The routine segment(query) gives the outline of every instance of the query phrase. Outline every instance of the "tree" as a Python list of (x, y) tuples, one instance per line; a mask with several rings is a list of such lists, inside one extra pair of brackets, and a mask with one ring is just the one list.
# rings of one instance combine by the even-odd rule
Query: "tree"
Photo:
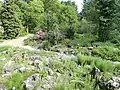
[(116, 6), (115, 1), (116, 0), (99, 0), (98, 2), (98, 6), (100, 7), (98, 7), (100, 15), (99, 20), (99, 30), (98, 34), (100, 42), (101, 41), (106, 41), (111, 39), (111, 33), (114, 29), (115, 31), (115, 28), (113, 24), (114, 24), (114, 16), (116, 15), (115, 4)]
[[(101, 16), (99, 15), (99, 9), (98, 9), (98, 0), (84, 0), (83, 10), (82, 10), (81, 15), (83, 17), (83, 20), (86, 20), (87, 23), (89, 23), (89, 26), (93, 27), (94, 29), (91, 30), (91, 32), (95, 32), (92, 34), (97, 35), (99, 30), (99, 17)], [(89, 33), (90, 32), (89, 29), (87, 29)], [(86, 28), (88, 28), (86, 27)], [(82, 25), (83, 26), (83, 25)], [(94, 30), (94, 31), (93, 31)]]
[(118, 17), (116, 16), (117, 12), (116, 12), (118, 7), (116, 5), (116, 0), (84, 0), (84, 8), (82, 13), (85, 19), (92, 22), (96, 28), (96, 31), (95, 31), (98, 36), (100, 41), (106, 41), (111, 39), (112, 37), (110, 36), (112, 36), (111, 32), (112, 34), (118, 26), (116, 22), (116, 21)]
[[(77, 32), (78, 31), (79, 19), (78, 13), (76, 7), (78, 6), (74, 6), (76, 5), (72, 2), (68, 1), (69, 2), (62, 2), (61, 4), (59, 13), (57, 14), (58, 18), (59, 26), (61, 28), (58, 28), (64, 32), (64, 33), (68, 33), (66, 35), (70, 34), (70, 32), (72, 33), (70, 27), (71, 28), (72, 26), (72, 31), (75, 32)], [(74, 34), (71, 34), (71, 36), (72, 35)]]
[(21, 24), (16, 14), (14, 6), (15, 5), (13, 1), (14, 0), (10, 0), (8, 1), (4, 1), (4, 5), (3, 3), (2, 8), (0, 13), (0, 17), (2, 24), (3, 29), (4, 27), (4, 38), (7, 39), (12, 39), (18, 36), (21, 29)]
[(27, 1), (21, 0), (16, 0), (15, 4), (18, 6), (19, 6), (20, 10), (19, 18), (21, 19), (23, 26), (27, 29), (29, 29), (27, 30), (31, 33), (35, 33), (34, 28), (38, 26), (42, 26), (43, 22), (44, 24), (44, 18), (43, 20), (44, 16), (44, 6), (42, 0), (25, 0)]

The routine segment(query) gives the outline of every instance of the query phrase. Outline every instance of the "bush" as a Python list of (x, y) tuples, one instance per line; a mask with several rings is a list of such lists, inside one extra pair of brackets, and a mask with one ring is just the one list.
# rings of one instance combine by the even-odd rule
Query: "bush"
[(84, 34), (75, 34), (74, 40), (72, 42), (74, 46), (78, 45), (79, 43), (79, 46), (86, 47), (86, 46), (90, 46), (92, 41), (95, 41), (96, 39), (96, 37), (92, 35)]
[(64, 39), (62, 42), (63, 45), (70, 47), (72, 46), (72, 41), (69, 39)]
[(33, 37), (30, 37), (24, 40), (24, 44), (26, 45), (33, 46), (37, 46), (41, 43), (40, 42), (39, 40), (35, 40), (35, 36), (31, 36)]
[(115, 70), (120, 70), (120, 64), (115, 64)]
[(63, 52), (68, 48), (64, 45), (58, 44), (60, 45), (56, 45), (50, 48), (51, 51), (59, 52)]
[(119, 49), (112, 46), (104, 45), (106, 46), (100, 46), (94, 49), (92, 53), (93, 56), (97, 56), (107, 60), (116, 61), (120, 61), (120, 50)]
[(81, 47), (77, 46), (79, 47), (75, 49), (76, 53), (81, 53), (83, 55), (90, 55), (90, 51), (85, 47)]

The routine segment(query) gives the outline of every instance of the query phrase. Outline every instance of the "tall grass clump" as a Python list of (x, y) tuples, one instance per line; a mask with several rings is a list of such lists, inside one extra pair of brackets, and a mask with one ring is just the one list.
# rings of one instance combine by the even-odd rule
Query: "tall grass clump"
[(112, 72), (114, 70), (115, 66), (112, 62), (113, 61), (110, 61), (102, 59), (99, 57), (88, 56), (80, 55), (78, 53), (77, 57), (78, 61), (77, 63), (84, 66), (85, 65), (91, 65), (93, 67), (94, 66), (98, 67), (101, 71), (106, 72), (107, 71)]

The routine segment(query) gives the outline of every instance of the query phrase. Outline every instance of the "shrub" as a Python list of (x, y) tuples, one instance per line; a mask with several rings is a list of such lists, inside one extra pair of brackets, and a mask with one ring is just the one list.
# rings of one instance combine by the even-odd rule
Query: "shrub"
[(62, 42), (62, 44), (67, 46), (70, 47), (72, 46), (72, 41), (69, 39), (64, 39)]
[(96, 36), (85, 34), (76, 34), (73, 41), (72, 42), (74, 46), (78, 45), (79, 43), (79, 46), (85, 47), (86, 46), (90, 46), (92, 41), (95, 41), (96, 40)]
[(118, 61), (120, 61), (120, 50), (119, 49), (112, 46), (111, 46), (105, 45), (107, 46), (100, 46), (94, 49), (92, 53), (94, 55), (92, 56), (97, 56), (107, 60)]
[(120, 64), (115, 64), (115, 70), (118, 69), (116, 70), (120, 70)]
[(81, 47), (75, 49), (76, 54), (77, 53), (81, 53), (83, 55), (90, 55), (90, 51), (85, 47), (83, 47), (79, 48)]
[(17, 12), (16, 14), (14, 6), (15, 5), (14, 2), (9, 0), (9, 1), (2, 5), (2, 8), (0, 14), (1, 18), (2, 26), (4, 29), (4, 38), (7, 39), (12, 39), (18, 36), (20, 32), (22, 24), (20, 20), (19, 21), (17, 14), (16, 16)]
[(31, 36), (33, 37), (30, 37), (24, 40), (24, 44), (26, 45), (33, 46), (37, 46), (41, 43), (40, 42), (39, 40), (35, 40), (35, 36)]

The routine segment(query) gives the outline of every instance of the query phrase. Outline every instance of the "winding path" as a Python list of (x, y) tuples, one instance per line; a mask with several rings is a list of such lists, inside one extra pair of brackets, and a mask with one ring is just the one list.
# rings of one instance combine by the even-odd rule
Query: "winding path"
[(21, 37), (19, 37), (15, 39), (9, 40), (4, 40), (1, 44), (0, 42), (0, 46), (5, 46), (9, 45), (10, 46), (22, 48), (32, 50), (37, 50), (35, 49), (30, 46), (25, 46), (24, 44), (24, 40), (30, 37), (31, 36), (33, 36), (33, 34), (28, 34), (28, 35)]

